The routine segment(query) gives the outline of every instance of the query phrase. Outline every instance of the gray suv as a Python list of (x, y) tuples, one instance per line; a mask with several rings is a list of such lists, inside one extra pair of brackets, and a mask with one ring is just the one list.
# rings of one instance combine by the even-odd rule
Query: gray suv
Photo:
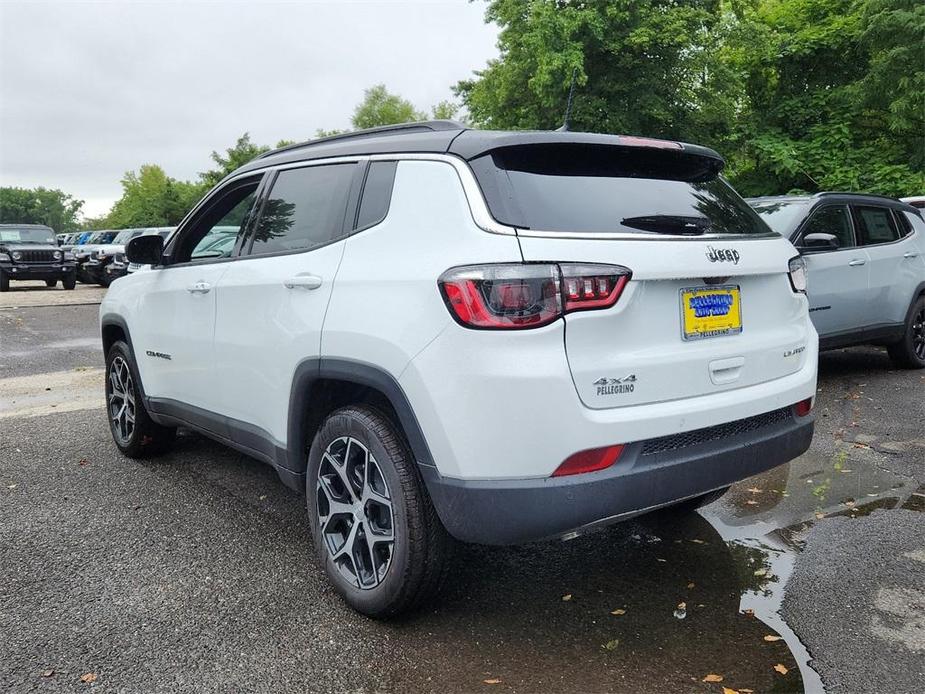
[(819, 193), (811, 196), (779, 196), (755, 198), (747, 200), (772, 229), (790, 239), (804, 257), (808, 274), (808, 291), (811, 317), (820, 337), (820, 349), (829, 349), (867, 343), (886, 346), (894, 363), (905, 368), (925, 368), (925, 224), (918, 209), (897, 200), (880, 196), (843, 193)]

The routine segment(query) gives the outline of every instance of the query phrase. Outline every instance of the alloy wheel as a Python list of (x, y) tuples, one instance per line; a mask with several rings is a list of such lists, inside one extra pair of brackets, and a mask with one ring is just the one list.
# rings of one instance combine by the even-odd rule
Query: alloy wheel
[(111, 363), (109, 371), (108, 408), (113, 431), (119, 443), (123, 445), (128, 445), (134, 432), (135, 426), (135, 391), (131, 372), (127, 363), (121, 356), (116, 356)]
[(393, 507), (388, 486), (379, 465), (367, 447), (353, 437), (341, 437), (330, 443), (322, 455), (316, 488), (319, 529), (326, 550), (340, 574), (354, 587), (369, 590), (379, 585), (387, 574), (393, 553), (394, 541)]
[(912, 330), (912, 341), (913, 351), (920, 360), (925, 360), (925, 305), (918, 312), (913, 319)]

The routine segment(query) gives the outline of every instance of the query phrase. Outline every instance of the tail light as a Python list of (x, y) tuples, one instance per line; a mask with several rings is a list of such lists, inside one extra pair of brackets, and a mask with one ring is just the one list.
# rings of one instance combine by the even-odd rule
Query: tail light
[(806, 293), (807, 289), (807, 274), (804, 259), (800, 256), (796, 256), (789, 261), (789, 276), (791, 285), (794, 292), (799, 293)]
[(799, 417), (804, 417), (810, 414), (813, 408), (814, 402), (814, 398), (811, 397), (800, 401), (793, 406), (794, 413)]
[(452, 316), (464, 327), (487, 329), (521, 329), (539, 327), (550, 323), (568, 312), (608, 308), (616, 304), (632, 272), (623, 266), (598, 264), (538, 263), (534, 264), (493, 264), (453, 268), (444, 273), (438, 280), (439, 287)]
[(620, 457), (624, 448), (623, 444), (606, 447), (581, 451), (570, 456), (552, 473), (553, 478), (602, 470), (613, 465)]

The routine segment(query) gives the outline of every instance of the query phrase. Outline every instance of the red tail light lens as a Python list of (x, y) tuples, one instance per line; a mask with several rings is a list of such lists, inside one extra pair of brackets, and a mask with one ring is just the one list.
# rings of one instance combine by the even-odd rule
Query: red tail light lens
[(573, 311), (607, 308), (616, 303), (631, 275), (630, 271), (622, 266), (595, 264), (545, 264), (496, 264), (453, 268), (442, 275), (438, 282), (443, 297), (454, 318), (465, 327), (488, 329), (519, 329), (539, 327), (550, 323), (566, 313)]
[(624, 444), (587, 450), (576, 453), (568, 458), (553, 472), (552, 477), (559, 477), (602, 470), (614, 465), (623, 452)]
[(796, 403), (793, 407), (796, 416), (800, 417), (804, 417), (810, 414), (813, 408), (814, 402), (814, 398), (811, 397)]

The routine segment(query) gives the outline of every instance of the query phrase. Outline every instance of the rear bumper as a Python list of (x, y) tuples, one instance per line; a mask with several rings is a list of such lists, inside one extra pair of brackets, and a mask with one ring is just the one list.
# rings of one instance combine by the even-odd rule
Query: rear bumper
[(754, 428), (723, 425), (684, 434), (688, 438), (668, 437), (628, 444), (620, 460), (608, 470), (559, 478), (496, 480), (463, 480), (441, 477), (434, 467), (419, 465), (438, 514), (449, 533), (461, 541), (504, 546), (566, 535), (623, 520), (654, 509), (715, 490), (792, 460), (809, 449), (814, 427), (813, 416), (798, 418), (787, 409), (761, 415), (766, 423)]

